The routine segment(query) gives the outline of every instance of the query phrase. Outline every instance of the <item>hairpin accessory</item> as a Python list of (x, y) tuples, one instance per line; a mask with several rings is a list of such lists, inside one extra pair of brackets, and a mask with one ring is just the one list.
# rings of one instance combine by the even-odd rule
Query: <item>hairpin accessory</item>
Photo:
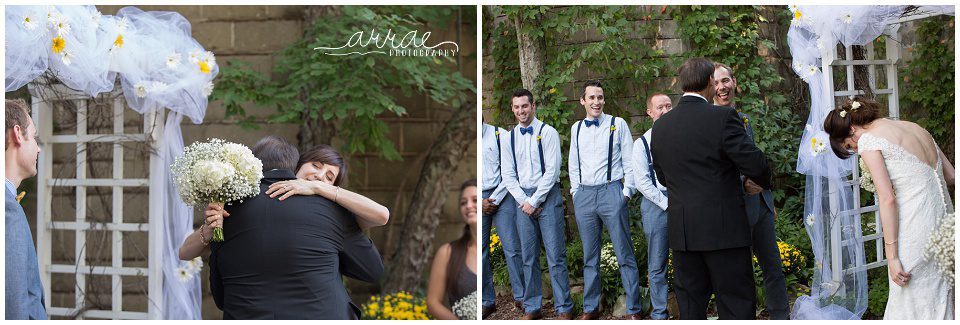
[(841, 109), (839, 114), (841, 118), (845, 118), (847, 114), (847, 111)]
[(856, 110), (861, 107), (861, 103), (857, 101), (853, 101), (851, 105), (851, 110), (855, 111)]

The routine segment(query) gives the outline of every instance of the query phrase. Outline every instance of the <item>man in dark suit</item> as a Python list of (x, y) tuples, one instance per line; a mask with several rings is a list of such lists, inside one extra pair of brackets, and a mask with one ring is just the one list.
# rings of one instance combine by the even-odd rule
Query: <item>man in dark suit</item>
[[(766, 307), (771, 320), (789, 320), (789, 304), (775, 228), (776, 212), (773, 201), (773, 194), (771, 190), (761, 188), (749, 179), (744, 179), (744, 186), (746, 194), (744, 199), (750, 226), (752, 230), (753, 252), (762, 271), (763, 277)], [(719, 106), (725, 106), (737, 109), (750, 139), (755, 139), (751, 119), (736, 106), (737, 81), (731, 68), (721, 63), (715, 63), (714, 78), (716, 82), (716, 93), (712, 103)]]
[(651, 148), (655, 172), (658, 178), (668, 189), (668, 221), (669, 243), (673, 253), (675, 284), (681, 319), (705, 319), (707, 305), (712, 292), (716, 297), (716, 305), (721, 319), (753, 319), (755, 315), (755, 297), (750, 246), (751, 234), (744, 204), (741, 174), (765, 188), (771, 188), (771, 174), (764, 155), (747, 136), (741, 120), (733, 108), (711, 105), (706, 98), (714, 98), (713, 62), (703, 58), (695, 58), (687, 61), (680, 67), (679, 78), (684, 94), (676, 108), (664, 115), (654, 124)]
[(357, 319), (360, 315), (359, 309), (353, 305), (341, 279), (342, 274), (367, 282), (374, 282), (382, 275), (383, 267), (379, 254), (373, 244), (360, 230), (353, 216), (344, 208), (321, 196), (293, 196), (281, 201), (264, 194), (270, 184), (280, 181), (294, 179), (298, 153), (295, 147), (279, 137), (267, 136), (255, 145), (251, 151), (263, 162), (264, 175), (258, 195), (227, 207), (232, 215), (224, 220), (224, 242), (211, 244), (211, 289), (217, 306), (224, 311), (224, 319)]

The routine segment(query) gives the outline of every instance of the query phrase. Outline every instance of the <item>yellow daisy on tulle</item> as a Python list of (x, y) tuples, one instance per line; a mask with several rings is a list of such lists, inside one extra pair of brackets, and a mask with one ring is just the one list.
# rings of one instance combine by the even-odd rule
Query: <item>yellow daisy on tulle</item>
[(798, 9), (794, 11), (794, 19), (798, 21), (801, 19), (802, 15), (801, 11)]
[(52, 39), (52, 49), (54, 53), (59, 54), (65, 49), (65, 41), (63, 37), (61, 36), (57, 36)]
[(210, 65), (205, 61), (199, 61), (198, 64), (200, 71), (205, 74), (209, 74), (211, 71)]
[(119, 49), (123, 47), (124, 43), (124, 40), (122, 35), (118, 35), (113, 44), (114, 48), (115, 48)]

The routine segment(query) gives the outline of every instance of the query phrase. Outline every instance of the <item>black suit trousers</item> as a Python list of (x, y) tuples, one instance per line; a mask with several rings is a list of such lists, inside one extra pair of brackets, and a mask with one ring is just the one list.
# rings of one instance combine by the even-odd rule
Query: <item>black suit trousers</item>
[(755, 290), (750, 246), (710, 251), (673, 251), (674, 271), (674, 283), (681, 319), (688, 320), (706, 319), (706, 310), (712, 292), (716, 298), (716, 306), (720, 319), (755, 319)]

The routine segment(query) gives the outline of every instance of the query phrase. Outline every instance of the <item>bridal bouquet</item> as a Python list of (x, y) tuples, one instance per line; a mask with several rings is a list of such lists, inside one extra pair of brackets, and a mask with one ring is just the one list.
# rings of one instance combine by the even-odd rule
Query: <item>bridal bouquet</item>
[(936, 262), (939, 271), (949, 282), (952, 286), (955, 281), (954, 264), (955, 266), (955, 248), (954, 231), (955, 213), (949, 213), (942, 218), (939, 226), (933, 232), (927, 244), (924, 256)]
[[(171, 171), (181, 199), (189, 205), (198, 206), (206, 205), (210, 203), (223, 203), (240, 200), (254, 196), (259, 193), (259, 183), (263, 176), (262, 171), (262, 162), (252, 154), (251, 150), (243, 145), (229, 142), (219, 139), (212, 139), (205, 142), (196, 142), (185, 148), (183, 156), (177, 158), (171, 167)], [(222, 227), (215, 227), (213, 231), (213, 241), (223, 241)]]
[(453, 307), (453, 310), (460, 320), (477, 320), (477, 291), (475, 291), (470, 294), (462, 298), (455, 303)]

